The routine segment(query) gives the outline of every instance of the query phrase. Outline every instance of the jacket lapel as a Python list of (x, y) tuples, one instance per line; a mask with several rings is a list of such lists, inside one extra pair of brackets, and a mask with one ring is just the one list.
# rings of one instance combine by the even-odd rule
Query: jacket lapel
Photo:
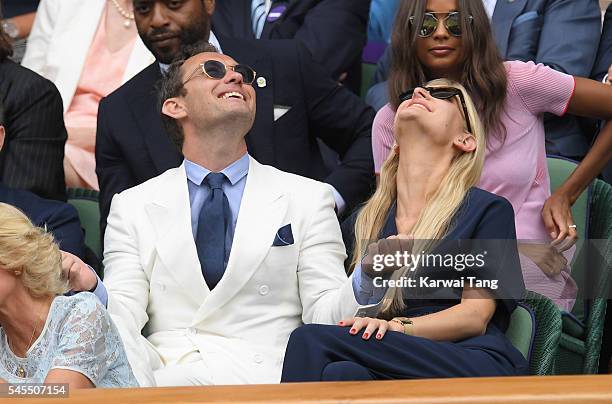
[(194, 326), (218, 310), (235, 296), (245, 285), (258, 269), (271, 248), (276, 233), (285, 217), (288, 205), (288, 201), (282, 192), (274, 187), (266, 175), (265, 168), (252, 158), (250, 158), (249, 170), (236, 227), (229, 261), (224, 276), (212, 292), (206, 302), (200, 308), (194, 319)]
[(527, 0), (498, 0), (496, 4), (492, 18), (492, 26), (497, 46), (500, 53), (503, 59), (506, 59), (508, 51), (508, 46), (512, 25), (515, 19), (522, 11), (526, 7)]
[(133, 117), (143, 137), (153, 163), (157, 171), (156, 176), (171, 168), (177, 167), (182, 162), (182, 155), (163, 130), (163, 126), (160, 115), (156, 108), (157, 98), (156, 87), (157, 83), (161, 78), (161, 72), (158, 64), (156, 61), (145, 69), (137, 78), (138, 82), (135, 87), (139, 89), (128, 96), (128, 104), (132, 110)]
[(191, 210), (184, 164), (164, 174), (164, 179), (158, 188), (165, 190), (159, 193), (159, 198), (145, 205), (146, 212), (157, 235), (155, 247), (159, 258), (170, 275), (177, 281), (188, 296), (199, 306), (211, 294), (201, 274), (201, 268), (191, 229)]
[(257, 72), (257, 78), (253, 84), (256, 94), (256, 105), (257, 111), (254, 123), (246, 138), (249, 154), (257, 159), (260, 163), (272, 165), (276, 163), (275, 156), (274, 103), (274, 84), (273, 69), (271, 59), (267, 54), (261, 52), (261, 47), (250, 47), (248, 43), (256, 43), (252, 41), (244, 41), (218, 36), (224, 54), (230, 56), (239, 63), (250, 65)]

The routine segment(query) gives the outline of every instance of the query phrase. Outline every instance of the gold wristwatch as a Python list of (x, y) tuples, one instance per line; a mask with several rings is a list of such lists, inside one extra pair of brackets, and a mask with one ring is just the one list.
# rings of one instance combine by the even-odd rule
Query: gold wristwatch
[(413, 335), (412, 332), (413, 321), (410, 319), (406, 317), (396, 317), (390, 320), (400, 324), (404, 327), (404, 334), (409, 335)]

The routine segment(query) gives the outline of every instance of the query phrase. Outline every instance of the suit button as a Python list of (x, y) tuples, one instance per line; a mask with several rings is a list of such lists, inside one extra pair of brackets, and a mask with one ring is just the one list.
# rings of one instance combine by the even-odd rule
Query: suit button
[(259, 289), (259, 294), (263, 296), (266, 296), (269, 292), (269, 287), (266, 285), (261, 285)]
[(263, 361), (263, 356), (260, 354), (255, 354), (254, 357), (254, 362), (258, 364), (262, 363)]

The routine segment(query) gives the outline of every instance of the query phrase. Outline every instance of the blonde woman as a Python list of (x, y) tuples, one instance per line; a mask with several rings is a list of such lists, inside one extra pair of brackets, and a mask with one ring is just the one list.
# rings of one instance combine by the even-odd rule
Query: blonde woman
[[(503, 267), (505, 286), (512, 294), (491, 288), (466, 285), (455, 290), (456, 295), (414, 295), (409, 286), (390, 290), (377, 318), (357, 317), (341, 321), (338, 326), (322, 325), (306, 325), (293, 332), (288, 343), (282, 375), (282, 382), (333, 380), (356, 380), (515, 375), (527, 373), (527, 361), (504, 336), (511, 315), (524, 288), (518, 259), (512, 206), (506, 199), (474, 187), (479, 181), (485, 153), (485, 135), (472, 102), (462, 85), (444, 80), (435, 80), (423, 88), (416, 88), (403, 95), (394, 123), (396, 148), (382, 167), (380, 186), (349, 226), (342, 227), (354, 277), (363, 279), (376, 254), (405, 250), (435, 252), (442, 244), (454, 241), (503, 239), (504, 255), (492, 253), (486, 260), (485, 270), (490, 274)], [(423, 271), (422, 266), (410, 273), (403, 266), (394, 279), (411, 278)], [(451, 269), (442, 276), (458, 279), (464, 275)], [(437, 244), (417, 240), (439, 240)], [(484, 279), (488, 275), (484, 272), (479, 275)], [(366, 240), (380, 240), (371, 244)]]
[(62, 277), (60, 250), (49, 233), (32, 225), (25, 215), (10, 205), (0, 203), (0, 381), (12, 383), (68, 383), (71, 388), (137, 386), (117, 331), (108, 314), (93, 294), (84, 292), (71, 297), (62, 296), (68, 289), (68, 281)]

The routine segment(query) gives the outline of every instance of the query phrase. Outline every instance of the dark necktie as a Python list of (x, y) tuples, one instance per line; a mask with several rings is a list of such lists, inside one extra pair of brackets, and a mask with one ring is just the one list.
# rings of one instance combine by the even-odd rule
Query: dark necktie
[(225, 269), (225, 246), (226, 234), (231, 218), (231, 213), (228, 200), (222, 189), (222, 185), (226, 177), (223, 173), (214, 173), (210, 172), (205, 178), (201, 184), (208, 185), (210, 189), (209, 197), (205, 200), (199, 215), (196, 239), (196, 246), (203, 276), (210, 290), (214, 288), (223, 276)]

